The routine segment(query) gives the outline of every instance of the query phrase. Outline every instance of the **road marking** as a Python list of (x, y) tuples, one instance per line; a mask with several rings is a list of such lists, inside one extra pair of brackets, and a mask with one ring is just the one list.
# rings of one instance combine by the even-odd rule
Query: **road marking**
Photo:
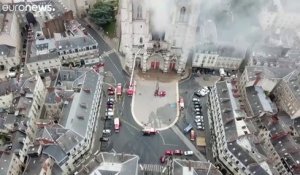
[(117, 153), (113, 148), (112, 147), (112, 152)]
[(163, 145), (170, 146), (176, 146), (177, 147), (179, 145), (173, 144), (171, 144), (165, 143), (165, 141), (161, 133), (157, 134), (159, 135), (163, 142)]
[(134, 126), (125, 120), (121, 118), (120, 120), (128, 125), (138, 131), (140, 131), (140, 129)]
[[(116, 69), (119, 74), (123, 76), (122, 72), (119, 70), (119, 69), (111, 59), (108, 55), (107, 57), (110, 59), (108, 59), (113, 65)], [(123, 77), (123, 79), (124, 79), (124, 78)]]

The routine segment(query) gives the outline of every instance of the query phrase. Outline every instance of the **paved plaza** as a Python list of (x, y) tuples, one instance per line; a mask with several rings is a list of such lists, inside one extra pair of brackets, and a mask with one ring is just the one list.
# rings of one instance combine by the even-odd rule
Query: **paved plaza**
[[(148, 79), (138, 76), (136, 76), (136, 92), (133, 98), (132, 107), (132, 111), (134, 118), (137, 123), (143, 127), (152, 127), (158, 130), (163, 130), (167, 129), (176, 123), (178, 116), (178, 109), (177, 105), (178, 93), (178, 83), (177, 79), (167, 81)], [(159, 86), (159, 91), (166, 91), (166, 96), (162, 97), (154, 96), (154, 93), (157, 86)]]

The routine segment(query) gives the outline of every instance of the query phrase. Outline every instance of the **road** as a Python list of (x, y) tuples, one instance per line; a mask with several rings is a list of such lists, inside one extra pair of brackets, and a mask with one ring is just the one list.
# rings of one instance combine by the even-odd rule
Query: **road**
[[(132, 116), (131, 109), (131, 98), (125, 95), (116, 103), (115, 117), (119, 117), (121, 121), (121, 128), (119, 133), (114, 133), (110, 138), (111, 141), (107, 147), (106, 151), (129, 153), (135, 154), (139, 155), (140, 159), (140, 163), (145, 164), (154, 164), (159, 163), (159, 159), (163, 154), (165, 150), (170, 149), (176, 149), (189, 150), (185, 143), (170, 129), (161, 132), (157, 135), (153, 136), (143, 136), (140, 128), (135, 122)], [(119, 57), (116, 53), (110, 53), (108, 57), (104, 57), (105, 64), (104, 69), (105, 72), (110, 72), (115, 79), (117, 83), (128, 84), (129, 80), (128, 76), (122, 69)], [(105, 42), (98, 34), (95, 30), (91, 28), (87, 28), (88, 33), (98, 42), (99, 46), (99, 50), (100, 54), (102, 54), (113, 50)], [(95, 143), (93, 153), (99, 150), (98, 148), (99, 143)], [(195, 156), (189, 157), (182, 157), (187, 159), (198, 160)], [(81, 24), (85, 25), (85, 21), (79, 20)], [(102, 108), (103, 110), (105, 104), (103, 100)], [(98, 133), (95, 135), (101, 137), (101, 133)], [(95, 142), (99, 141), (98, 138)], [(103, 115), (101, 111), (101, 115)], [(100, 127), (100, 123), (98, 127)]]

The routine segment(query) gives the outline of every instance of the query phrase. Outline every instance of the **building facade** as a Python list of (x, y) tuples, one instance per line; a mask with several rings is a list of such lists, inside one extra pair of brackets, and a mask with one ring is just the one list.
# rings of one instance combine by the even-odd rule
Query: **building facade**
[(3, 65), (6, 70), (19, 64), (20, 62), (21, 41), (20, 25), (19, 24), (17, 17), (15, 13), (10, 13), (6, 12), (8, 13), (0, 13), (0, 65)]
[(20, 90), (20, 94), (25, 95), (20, 98), (16, 110), (16, 115), (22, 115), (28, 119), (27, 123), (23, 123), (19, 126), (19, 130), (24, 130), (26, 134), (25, 138), (22, 141), (23, 145), (20, 149), (16, 150), (9, 161), (8, 167), (6, 167), (6, 172), (2, 174), (17, 175), (22, 172), (22, 168), (24, 167), (26, 158), (31, 146), (33, 145), (37, 129), (36, 121), (39, 119), (41, 112), (42, 108), (41, 104), (43, 104), (45, 99), (46, 94), (45, 87), (39, 75), (36, 75), (27, 79), (26, 79)]
[(247, 116), (245, 112), (240, 108), (239, 97), (236, 79), (228, 82), (226, 81), (218, 82), (211, 90), (209, 97), (210, 108), (209, 109), (209, 116), (213, 123), (214, 142), (213, 147), (213, 156), (216, 158), (217, 162), (226, 167), (233, 174), (244, 174), (248, 175), (253, 174), (261, 175), (268, 174), (278, 174), (272, 168), (273, 165), (267, 161), (267, 156), (257, 148), (257, 144), (259, 144), (256, 137), (248, 127), (246, 120)]
[(199, 68), (218, 69), (222, 68), (227, 71), (236, 71), (240, 66), (245, 57), (245, 50), (238, 49), (232, 46), (227, 45), (220, 45), (211, 43), (207, 43), (207, 44), (198, 45), (195, 51), (194, 57), (193, 58), (192, 67)]
[(292, 119), (294, 119), (300, 117), (300, 81), (299, 83), (300, 77), (300, 72), (297, 70), (295, 70), (281, 80), (274, 89), (273, 94), (276, 94), (275, 99), (276, 103), (279, 105), (279, 108), (289, 114)]
[[(167, 4), (168, 8), (164, 10), (160, 11), (155, 8), (149, 8), (149, 6), (145, 0), (141, 1), (133, 0), (121, 0), (121, 17), (120, 21), (121, 25), (121, 37), (120, 50), (125, 56), (125, 66), (131, 71), (133, 68), (133, 62), (136, 61), (135, 65), (141, 69), (144, 72), (155, 69), (167, 72), (174, 70), (180, 73), (184, 70), (187, 60), (196, 41), (197, 27), (198, 27), (199, 11), (198, 9), (200, 1), (192, 0), (186, 1), (178, 0), (171, 4)], [(168, 19), (161, 23), (159, 21), (162, 16)], [(155, 28), (154, 26), (158, 26), (160, 28)]]

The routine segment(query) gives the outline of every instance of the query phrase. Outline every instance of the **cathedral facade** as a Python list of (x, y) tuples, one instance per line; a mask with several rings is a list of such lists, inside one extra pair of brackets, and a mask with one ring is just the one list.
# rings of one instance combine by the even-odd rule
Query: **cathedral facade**
[(178, 73), (182, 73), (185, 68), (187, 60), (194, 46), (197, 42), (197, 34), (199, 31), (199, 0), (172, 0), (171, 3), (163, 5), (155, 5), (147, 4), (147, 0), (121, 0), (121, 16), (120, 20), (121, 26), (121, 33), (120, 52), (124, 54), (126, 67), (131, 71), (134, 67), (139, 68), (144, 72), (155, 69), (165, 72), (175, 71)]

